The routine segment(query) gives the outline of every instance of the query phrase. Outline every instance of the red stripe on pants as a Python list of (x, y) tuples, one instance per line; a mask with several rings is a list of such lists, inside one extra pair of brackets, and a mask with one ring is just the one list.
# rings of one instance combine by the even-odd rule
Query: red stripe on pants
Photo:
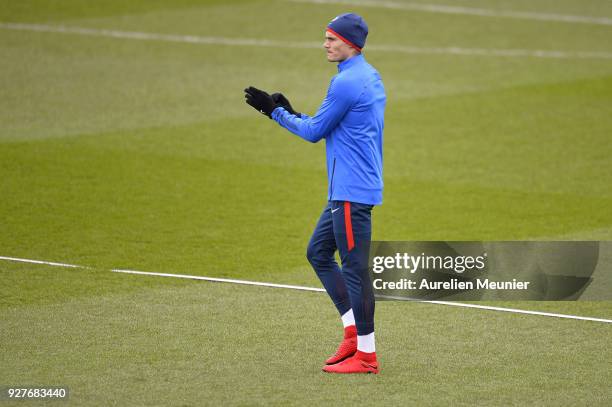
[(344, 208), (345, 226), (347, 238), (348, 248), (349, 252), (354, 247), (353, 230), (352, 231), (351, 215), (350, 202), (346, 201), (344, 203)]

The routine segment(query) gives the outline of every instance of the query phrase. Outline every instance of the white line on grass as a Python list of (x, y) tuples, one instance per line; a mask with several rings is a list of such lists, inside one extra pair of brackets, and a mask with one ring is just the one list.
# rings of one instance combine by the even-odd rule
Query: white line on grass
[(0, 256), (0, 260), (5, 260), (10, 261), (27, 263), (36, 264), (40, 264), (60, 267), (75, 268), (83, 268), (85, 269), (89, 267), (83, 266), (70, 264), (53, 262), (44, 261), (27, 259)]
[[(304, 291), (323, 292), (326, 290), (320, 288), (280, 284), (235, 279), (217, 278), (179, 274), (148, 272), (132, 270), (118, 269), (112, 269), (111, 272), (128, 274), (154, 276), (197, 280), (245, 285), (290, 289)], [(456, 302), (436, 301), (410, 300), (412, 301), (451, 306), (480, 309), (521, 314), (532, 315), (598, 322), (608, 323), (612, 323), (612, 320), (599, 318), (570, 315), (517, 309), (461, 303)], [(70, 264), (28, 259), (0, 256), (0, 260), (38, 264), (72, 268), (89, 269), (91, 267)], [(386, 297), (405, 301), (409, 299), (401, 297)]]
[(325, 290), (321, 288), (308, 287), (302, 286), (279, 284), (272, 283), (243, 280), (197, 276), (189, 275), (165, 273), (147, 272), (131, 270), (117, 269), (113, 269), (112, 272), (130, 274), (144, 275), (176, 278), (200, 280), (246, 285), (291, 289), (296, 290), (309, 291), (324, 292)]
[(547, 21), (601, 25), (612, 25), (612, 18), (558, 14), (504, 10), (497, 10), (467, 7), (433, 4), (409, 3), (404, 2), (390, 1), (354, 0), (291, 0), (292, 2), (303, 3), (348, 5), (357, 6), (402, 10), (418, 11), (436, 13), (470, 15), (486, 17), (499, 17), (543, 21)]
[(476, 308), (489, 310), (496, 311), (543, 316), (562, 318), (591, 321), (601, 322), (608, 323), (612, 323), (612, 320), (599, 318), (587, 317), (563, 314), (551, 313), (545, 312), (524, 310), (518, 309), (508, 308), (489, 306), (485, 306), (473, 304), (459, 303), (440, 301), (425, 301), (434, 304), (449, 305), (470, 308)]
[[(156, 276), (169, 277), (210, 281), (247, 285), (260, 286), (308, 291), (324, 292), (325, 290), (321, 288), (279, 284), (242, 280), (204, 277), (200, 276), (171, 274), (167, 273), (160, 273), (146, 272), (130, 270), (114, 269), (113, 272), (132, 274)], [(597, 318), (570, 315), (517, 309), (470, 304), (441, 301), (425, 301), (400, 297), (384, 296), (387, 298), (408, 301), (422, 302), (435, 304), (482, 309), (515, 313), (553, 317), (609, 323), (612, 323), (612, 320)]]
[[(207, 45), (242, 46), (249, 46), (283, 48), (316, 49), (322, 49), (322, 42), (287, 42), (264, 39), (215, 37), (188, 35), (168, 34), (100, 29), (58, 25), (29, 24), (21, 23), (0, 23), (0, 29), (67, 34), (147, 41), (155, 41)], [(458, 47), (424, 47), (393, 45), (380, 45), (372, 44), (367, 47), (367, 51), (378, 52), (391, 52), (409, 54), (432, 54), (472, 56), (549, 58), (558, 59), (612, 59), (612, 52), (582, 51), (571, 52), (567, 51), (545, 50), (505, 49), (466, 48)]]

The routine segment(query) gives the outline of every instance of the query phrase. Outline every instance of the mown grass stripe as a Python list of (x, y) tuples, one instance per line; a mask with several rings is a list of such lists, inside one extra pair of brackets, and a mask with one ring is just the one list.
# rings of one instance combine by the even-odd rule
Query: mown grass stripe
[[(321, 42), (280, 41), (265, 39), (216, 37), (191, 35), (171, 34), (103, 29), (58, 25), (31, 24), (21, 23), (0, 23), (0, 29), (67, 34), (87, 36), (137, 40), (170, 42), (205, 45), (244, 46), (283, 48), (322, 49)], [(500, 49), (471, 48), (457, 47), (423, 47), (399, 45), (372, 44), (367, 47), (367, 51), (380, 52), (390, 52), (410, 54), (442, 54), (466, 56), (507, 57), (523, 58), (527, 57), (559, 59), (612, 59), (612, 52), (580, 51), (572, 52), (557, 50)]]
[(292, 0), (291, 1), (301, 3), (340, 5), (346, 5), (379, 8), (397, 10), (417, 11), (435, 13), (467, 15), (485, 17), (496, 17), (522, 19), (540, 21), (602, 25), (612, 25), (612, 18), (570, 15), (553, 13), (530, 12), (526, 11), (502, 10), (497, 10), (469, 7), (455, 6), (436, 4), (406, 3), (402, 2), (390, 1), (354, 0)]

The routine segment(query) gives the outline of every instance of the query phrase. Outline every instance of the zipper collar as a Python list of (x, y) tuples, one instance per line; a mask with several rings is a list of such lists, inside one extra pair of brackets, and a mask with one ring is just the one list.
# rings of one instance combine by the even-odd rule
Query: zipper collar
[(339, 63), (338, 66), (338, 72), (341, 72), (355, 65), (363, 62), (364, 58), (362, 54), (361, 53), (359, 54), (354, 56)]

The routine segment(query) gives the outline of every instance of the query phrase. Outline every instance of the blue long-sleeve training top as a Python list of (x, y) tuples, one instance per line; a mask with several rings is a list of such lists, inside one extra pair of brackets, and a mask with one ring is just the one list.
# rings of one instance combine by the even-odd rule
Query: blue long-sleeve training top
[(382, 151), (384, 120), (386, 97), (383, 84), (378, 72), (359, 54), (338, 64), (338, 73), (332, 79), (326, 96), (315, 116), (309, 117), (303, 113), (299, 116), (293, 115), (280, 106), (272, 112), (272, 118), (288, 130), (306, 140), (315, 143), (324, 138), (326, 142), (327, 170), (328, 174), (328, 200), (347, 201), (375, 205), (382, 204), (383, 181), (382, 176)]

